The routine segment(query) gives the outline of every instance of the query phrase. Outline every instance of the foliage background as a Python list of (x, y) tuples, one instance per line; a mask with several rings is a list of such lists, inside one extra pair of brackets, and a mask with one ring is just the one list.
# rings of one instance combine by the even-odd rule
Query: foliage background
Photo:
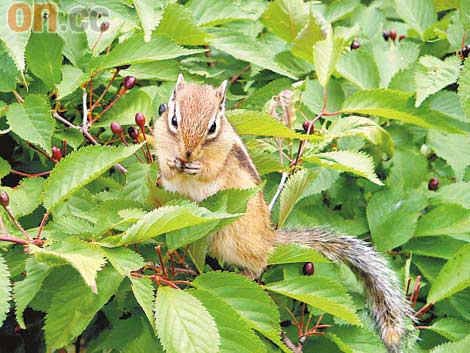
[[(276, 0), (233, 0), (176, 2), (147, 0), (57, 1), (60, 23), (66, 23), (74, 5), (88, 9), (107, 8), (109, 16), (96, 21), (111, 23), (105, 33), (85, 28), (95, 17), (79, 16), (81, 31), (64, 28), (57, 33), (13, 33), (5, 26), (8, 9), (15, 1), (5, 0), (0, 5), (0, 154), (1, 189), (9, 193), (11, 211), (33, 238), (40, 231), (41, 240), (26, 240), (2, 207), (0, 214), (7, 231), (0, 241), (0, 350), (8, 352), (78, 351), (95, 352), (271, 352), (288, 351), (278, 338), (281, 330), (297, 343), (296, 319), (311, 329), (320, 316), (327, 327), (308, 335), (303, 352), (384, 352), (366, 314), (361, 286), (344, 266), (332, 265), (311, 251), (297, 247), (278, 248), (259, 285), (231, 272), (213, 272), (214, 263), (205, 264), (205, 234), (239, 217), (255, 190), (221, 192), (198, 206), (157, 188), (157, 163), (140, 163), (134, 156), (145, 159), (146, 146), (134, 144), (127, 133), (138, 111), (147, 116), (147, 136), (160, 104), (167, 101), (178, 73), (183, 71), (186, 80), (217, 85), (226, 78), (230, 81), (228, 97), (229, 117), (247, 145), (264, 181), (265, 199), (271, 200), (283, 175), (290, 177), (273, 212), (272, 223), (285, 229), (326, 225), (371, 241), (380, 252), (386, 253), (415, 302), (416, 310), (432, 308), (419, 317), (416, 352), (467, 352), (470, 341), (470, 181), (470, 99), (470, 63), (464, 59), (466, 38), (470, 38), (470, 2), (463, 0), (326, 1)], [(154, 246), (162, 245), (163, 262), (187, 271), (173, 277), (163, 272)], [(125, 147), (109, 128), (112, 121), (122, 124), (129, 147)], [(121, 84), (125, 76), (136, 76), (139, 85), (124, 91)], [(313, 260), (315, 276), (302, 276), (302, 264)], [(315, 134), (304, 134), (303, 121), (315, 119)], [(299, 141), (309, 141), (298, 163), (288, 163), (297, 157)], [(383, 31), (396, 30), (397, 39), (384, 40)], [(428, 190), (429, 179), (439, 178), (438, 190)], [(60, 149), (64, 159), (50, 153), (53, 146)], [(350, 50), (352, 40), (360, 41), (360, 49)], [(118, 163), (129, 172), (124, 174), (112, 167)], [(82, 124), (84, 118), (93, 121), (91, 127)], [(90, 137), (99, 145), (91, 148)], [(193, 271), (206, 272), (195, 278)], [(278, 151), (282, 140), (282, 158)]]

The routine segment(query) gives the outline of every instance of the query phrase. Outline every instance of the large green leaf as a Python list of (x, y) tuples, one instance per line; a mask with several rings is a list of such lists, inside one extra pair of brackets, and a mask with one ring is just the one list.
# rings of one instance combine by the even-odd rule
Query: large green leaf
[(326, 337), (336, 344), (341, 351), (347, 353), (385, 353), (386, 349), (378, 336), (371, 331), (367, 329), (356, 327), (340, 326), (336, 325), (330, 329), (327, 330)]
[(317, 77), (320, 83), (324, 87), (326, 87), (340, 57), (342, 51), (345, 44), (344, 39), (340, 38), (333, 38), (331, 31), (330, 31), (326, 39), (319, 41), (314, 45), (313, 50), (313, 58)]
[(187, 292), (167, 287), (159, 287), (157, 294), (157, 298), (155, 302), (155, 312), (157, 333), (166, 352), (171, 353), (215, 353), (219, 351), (220, 341), (220, 336), (214, 319), (200, 301)]
[(427, 298), (428, 303), (434, 303), (446, 298), (470, 286), (470, 244), (466, 244), (460, 248), (456, 255), (447, 262), (442, 268), (438, 276), (432, 285)]
[(317, 42), (326, 38), (327, 32), (329, 27), (326, 25), (326, 21), (323, 18), (318, 12), (310, 11), (308, 22), (301, 30), (296, 36), (292, 43), (292, 47), (291, 50), (293, 54), (313, 64), (313, 47)]
[(431, 195), (430, 199), (432, 203), (437, 204), (441, 203), (450, 204), (455, 204), (460, 205), (466, 208), (466, 209), (470, 209), (470, 182), (459, 182), (440, 187), (437, 191)]
[(443, 344), (436, 347), (429, 352), (431, 353), (467, 353), (470, 342), (470, 335), (467, 335), (463, 340), (456, 342)]
[(342, 1), (338, 1), (330, 3), (325, 13), (325, 17), (330, 23), (344, 19), (352, 14), (361, 2), (358, 0), (344, 0)]
[(343, 104), (342, 110), (347, 113), (351, 113), (375, 115), (384, 118), (397, 120), (429, 129), (434, 129), (454, 133), (464, 133), (460, 129), (449, 123), (447, 116), (439, 112), (432, 110), (424, 104), (419, 108), (414, 107), (414, 97), (412, 94), (395, 90), (377, 89), (371, 90), (360, 91), (346, 99)]
[(440, 205), (422, 216), (418, 223), (416, 231), (416, 236), (423, 236), (456, 235), (470, 232), (470, 210), (465, 208), (462, 206), (453, 204), (449, 205)]
[(64, 43), (62, 39), (55, 33), (33, 33), (28, 43), (26, 50), (26, 60), (29, 68), (33, 74), (41, 79), (45, 83), (48, 88), (53, 88), (60, 82), (62, 77), (61, 72), (63, 59), (62, 54)]
[(3, 325), (3, 321), (4, 321), (10, 309), (10, 305), (9, 302), (11, 298), (11, 292), (10, 273), (6, 262), (0, 253), (0, 325)]
[(37, 260), (50, 266), (70, 264), (73, 267), (78, 271), (87, 285), (91, 288), (94, 293), (98, 291), (96, 281), (97, 273), (101, 270), (105, 263), (105, 259), (103, 254), (100, 249), (96, 245), (82, 241), (76, 238), (67, 238), (67, 239), (49, 246), (43, 248), (31, 246), (31, 253), (35, 255)]
[(379, 72), (373, 58), (369, 55), (367, 51), (361, 50), (353, 50), (342, 55), (339, 60), (336, 66), (336, 71), (342, 76), (357, 86), (361, 89), (379, 88)]
[(445, 317), (436, 321), (430, 326), (426, 328), (434, 332), (435, 332), (449, 340), (454, 341), (458, 341), (463, 339), (467, 336), (470, 331), (470, 323), (449, 317)]
[(349, 323), (356, 325), (361, 326), (359, 318), (355, 312), (354, 306), (352, 300), (344, 288), (338, 283), (326, 277), (318, 276), (299, 276), (266, 285), (266, 289), (273, 292), (284, 295), (308, 304), (325, 312), (332, 314)]
[(299, 32), (308, 22), (308, 5), (301, 0), (277, 0), (270, 2), (261, 19), (264, 26), (278, 36), (285, 40), (290, 42), (294, 40)]
[(156, 28), (161, 19), (163, 11), (162, 10), (162, 5), (167, 1), (163, 0), (156, 1), (152, 0), (132, 0), (135, 7), (141, 23), (142, 27), (144, 31), (144, 35), (145, 41), (149, 41), (151, 39), (153, 30)]
[(401, 18), (409, 25), (421, 36), (423, 36), (424, 31), (433, 24), (436, 20), (436, 15), (434, 11), (434, 6), (432, 0), (394, 0), (395, 9)]
[(448, 57), (443, 61), (433, 56), (424, 56), (419, 59), (419, 64), (415, 76), (417, 90), (416, 107), (420, 106), (423, 101), (430, 95), (435, 93), (447, 86), (457, 81), (460, 73), (460, 59), (455, 56)]
[(130, 147), (87, 146), (69, 154), (56, 165), (46, 183), (44, 195), (44, 206), (49, 210), (53, 209), (58, 203), (69, 197), (76, 191), (101, 175), (115, 164), (129, 157), (139, 149), (141, 145), (135, 145)]
[(88, 79), (88, 76), (80, 69), (74, 66), (68, 65), (64, 65), (62, 69), (62, 73), (63, 75), (62, 80), (57, 86), (58, 95), (59, 99), (62, 99), (73, 93), (80, 88), (83, 83)]
[(458, 87), (458, 93), (461, 104), (467, 118), (470, 118), (470, 60), (465, 60), (463, 68), (461, 72), (460, 77), (458, 81), (459, 86)]
[(153, 284), (149, 278), (143, 278), (139, 279), (131, 277), (129, 277), (132, 283), (131, 287), (135, 298), (141, 307), (148, 319), (154, 330), (155, 328), (155, 323), (153, 311), (153, 306), (155, 298), (155, 290)]
[(67, 345), (83, 331), (89, 324), (96, 314), (118, 289), (123, 279), (113, 268), (109, 267), (99, 273), (97, 282), (98, 288), (98, 294), (93, 293), (90, 288), (85, 285), (80, 277), (76, 276), (67, 279), (67, 284), (54, 294), (47, 313), (44, 328), (46, 343), (49, 350), (59, 349)]
[(36, 145), (49, 153), (51, 146), (51, 140), (54, 130), (55, 122), (51, 115), (49, 103), (44, 96), (31, 94), (27, 96), (23, 104), (16, 103), (11, 105), (7, 112), (7, 119), (12, 131), (23, 139)]
[(15, 283), (13, 296), (16, 304), (16, 319), (21, 328), (25, 329), (26, 327), (23, 316), (25, 310), (29, 304), (34, 298), (41, 288), (44, 281), (50, 272), (51, 268), (45, 264), (38, 262), (33, 258), (29, 258), (26, 262), (26, 278), (21, 281)]
[(45, 182), (44, 178), (26, 178), (28, 179), (23, 179), (17, 187), (9, 189), (9, 188), (0, 187), (0, 189), (7, 191), (10, 198), (10, 206), (14, 215), (19, 218), (30, 214), (41, 204)]
[(11, 92), (16, 89), (17, 82), (17, 78), (19, 75), (19, 71), (12, 58), (11, 58), (7, 49), (3, 42), (0, 41), (0, 74), (2, 78), (0, 82), (0, 92)]
[(275, 248), (273, 252), (270, 255), (268, 262), (269, 265), (282, 264), (292, 263), (313, 262), (325, 263), (330, 262), (325, 257), (316, 251), (306, 246), (301, 245), (297, 244), (288, 244), (286, 245), (281, 245)]
[(123, 248), (103, 248), (102, 250), (105, 256), (117, 272), (122, 276), (130, 276), (131, 271), (136, 271), (144, 267), (145, 263), (142, 257), (137, 253), (127, 248), (121, 247)]

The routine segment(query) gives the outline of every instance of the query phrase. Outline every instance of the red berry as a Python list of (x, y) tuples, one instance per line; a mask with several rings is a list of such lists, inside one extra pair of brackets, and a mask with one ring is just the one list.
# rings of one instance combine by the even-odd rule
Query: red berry
[(350, 46), (351, 50), (355, 50), (360, 48), (360, 42), (356, 40), (353, 40)]
[(388, 40), (390, 36), (390, 35), (389, 31), (385, 31), (387, 30), (383, 31), (382, 35), (383, 35), (384, 40), (388, 41)]
[(9, 196), (4, 190), (0, 191), (0, 205), (4, 207), (7, 207), (9, 204)]
[(62, 152), (58, 147), (54, 146), (52, 148), (52, 155), (55, 160), (60, 161), (62, 158), (63, 157)]
[(135, 77), (133, 76), (128, 76), (124, 78), (124, 87), (127, 89), (131, 89), (136, 85), (137, 81)]
[(469, 56), (470, 52), (470, 45), (465, 45), (465, 47), (463, 48), (461, 53), (464, 58), (467, 58)]
[(140, 112), (138, 112), (135, 116), (135, 121), (138, 126), (142, 128), (145, 126), (146, 120), (144, 114)]
[(111, 124), (111, 128), (112, 132), (116, 135), (121, 135), (123, 133), (123, 129), (121, 125), (120, 124), (116, 122), (112, 122)]
[(304, 264), (303, 269), (303, 274), (309, 276), (313, 275), (314, 273), (314, 267), (313, 263), (309, 262), (308, 262)]
[(402, 34), (402, 35), (399, 36), (399, 40), (400, 42), (406, 38), (406, 36)]
[(138, 141), (139, 134), (138, 130), (134, 127), (129, 127), (128, 131), (129, 135), (133, 140)]
[(390, 30), (389, 34), (391, 39), (394, 41), (396, 40), (397, 36), (397, 35), (396, 31), (392, 29), (393, 30)]
[(304, 121), (303, 125), (302, 125), (305, 132), (307, 132), (311, 124), (310, 132), (308, 133), (312, 134), (314, 132), (314, 128), (313, 124), (309, 121)]
[(428, 189), (432, 191), (436, 191), (438, 189), (439, 185), (439, 179), (437, 178), (431, 178), (429, 181), (428, 185)]
[(105, 22), (102, 22), (100, 26), (100, 30), (101, 32), (105, 32), (109, 29), (110, 25), (111, 24), (107, 21), (103, 21)]

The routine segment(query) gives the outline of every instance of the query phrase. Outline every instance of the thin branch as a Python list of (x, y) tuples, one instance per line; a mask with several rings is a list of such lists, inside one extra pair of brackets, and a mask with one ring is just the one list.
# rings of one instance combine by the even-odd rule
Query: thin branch
[[(87, 98), (87, 92), (85, 88), (83, 93), (82, 100), (82, 107), (83, 111), (82, 124), (82, 128), (87, 128), (88, 124), (87, 119), (88, 121), (88, 117)], [(90, 81), (90, 85), (91, 83), (93, 81)]]
[(2, 231), (4, 237), (6, 237), (8, 235), (7, 230), (2, 218), (0, 216), (0, 228)]
[(8, 236), (0, 236), (0, 241), (3, 241), (15, 243), (23, 245), (29, 245), (30, 243), (29, 241), (24, 239)]
[(36, 240), (40, 240), (41, 239), (41, 235), (46, 222), (49, 216), (49, 211), (47, 211), (44, 215), (41, 222), (36, 238)]
[(119, 68), (118, 67), (115, 71), (113, 76), (96, 102), (91, 106), (90, 110), (91, 112), (97, 107), (104, 97), (109, 90), (113, 82), (114, 82), (118, 75), (121, 69)]
[(24, 102), (24, 100), (19, 93), (15, 90), (14, 89), (12, 93), (14, 94), (14, 95), (18, 103), (23, 104)]
[(48, 171), (39, 173), (32, 174), (21, 172), (22, 171), (11, 170), (10, 173), (13, 174), (25, 177), (31, 178), (36, 177), (40, 177), (49, 175), (51, 172), (52, 171)]
[(232, 77), (229, 82), (231, 84), (232, 84), (239, 80), (239, 79), (242, 75), (244, 73), (250, 69), (250, 65), (247, 65), (238, 73), (233, 76)]
[(10, 206), (4, 206), (4, 208), (8, 215), (10, 219), (14, 224), (26, 238), (27, 239), (30, 241), (34, 240), (33, 239), (26, 231), (19, 222), (14, 215), (12, 211)]
[(297, 353), (303, 353), (303, 348), (301, 345), (297, 346), (294, 344), (286, 334), (284, 331), (282, 332), (281, 333), (281, 338), (283, 342), (292, 352)]
[(282, 174), (280, 183), (276, 192), (274, 196), (269, 205), (269, 211), (271, 212), (284, 187), (290, 173), (284, 172)]

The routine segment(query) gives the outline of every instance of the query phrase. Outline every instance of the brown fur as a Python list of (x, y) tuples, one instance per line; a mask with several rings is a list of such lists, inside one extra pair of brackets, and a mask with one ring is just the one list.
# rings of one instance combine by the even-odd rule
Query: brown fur
[[(209, 254), (219, 259), (242, 268), (254, 277), (258, 276), (266, 269), (268, 256), (278, 243), (299, 243), (307, 245), (319, 251), (329, 258), (347, 263), (365, 283), (375, 319), (380, 327), (383, 339), (390, 352), (400, 352), (400, 344), (404, 331), (404, 321), (410, 310), (400, 290), (395, 274), (388, 267), (384, 259), (365, 243), (353, 237), (338, 235), (319, 229), (304, 231), (273, 231), (270, 222), (270, 214), (261, 191), (256, 197), (249, 201), (245, 215), (235, 222), (209, 235)], [(162, 184), (166, 189), (179, 192), (198, 202), (223, 189), (234, 188), (251, 188), (260, 182), (259, 175), (242, 142), (225, 117), (221, 117), (218, 134), (215, 138), (207, 140), (208, 125), (215, 114), (222, 112), (223, 106), (224, 92), (206, 85), (186, 84), (180, 76), (172, 98), (182, 114), (177, 133), (170, 133), (168, 126), (168, 111), (157, 121), (155, 129), (156, 148), (161, 170)], [(202, 163), (201, 171), (196, 175), (188, 175), (173, 168), (168, 162), (175, 158), (184, 158), (184, 153), (190, 147), (194, 153), (191, 160)]]

